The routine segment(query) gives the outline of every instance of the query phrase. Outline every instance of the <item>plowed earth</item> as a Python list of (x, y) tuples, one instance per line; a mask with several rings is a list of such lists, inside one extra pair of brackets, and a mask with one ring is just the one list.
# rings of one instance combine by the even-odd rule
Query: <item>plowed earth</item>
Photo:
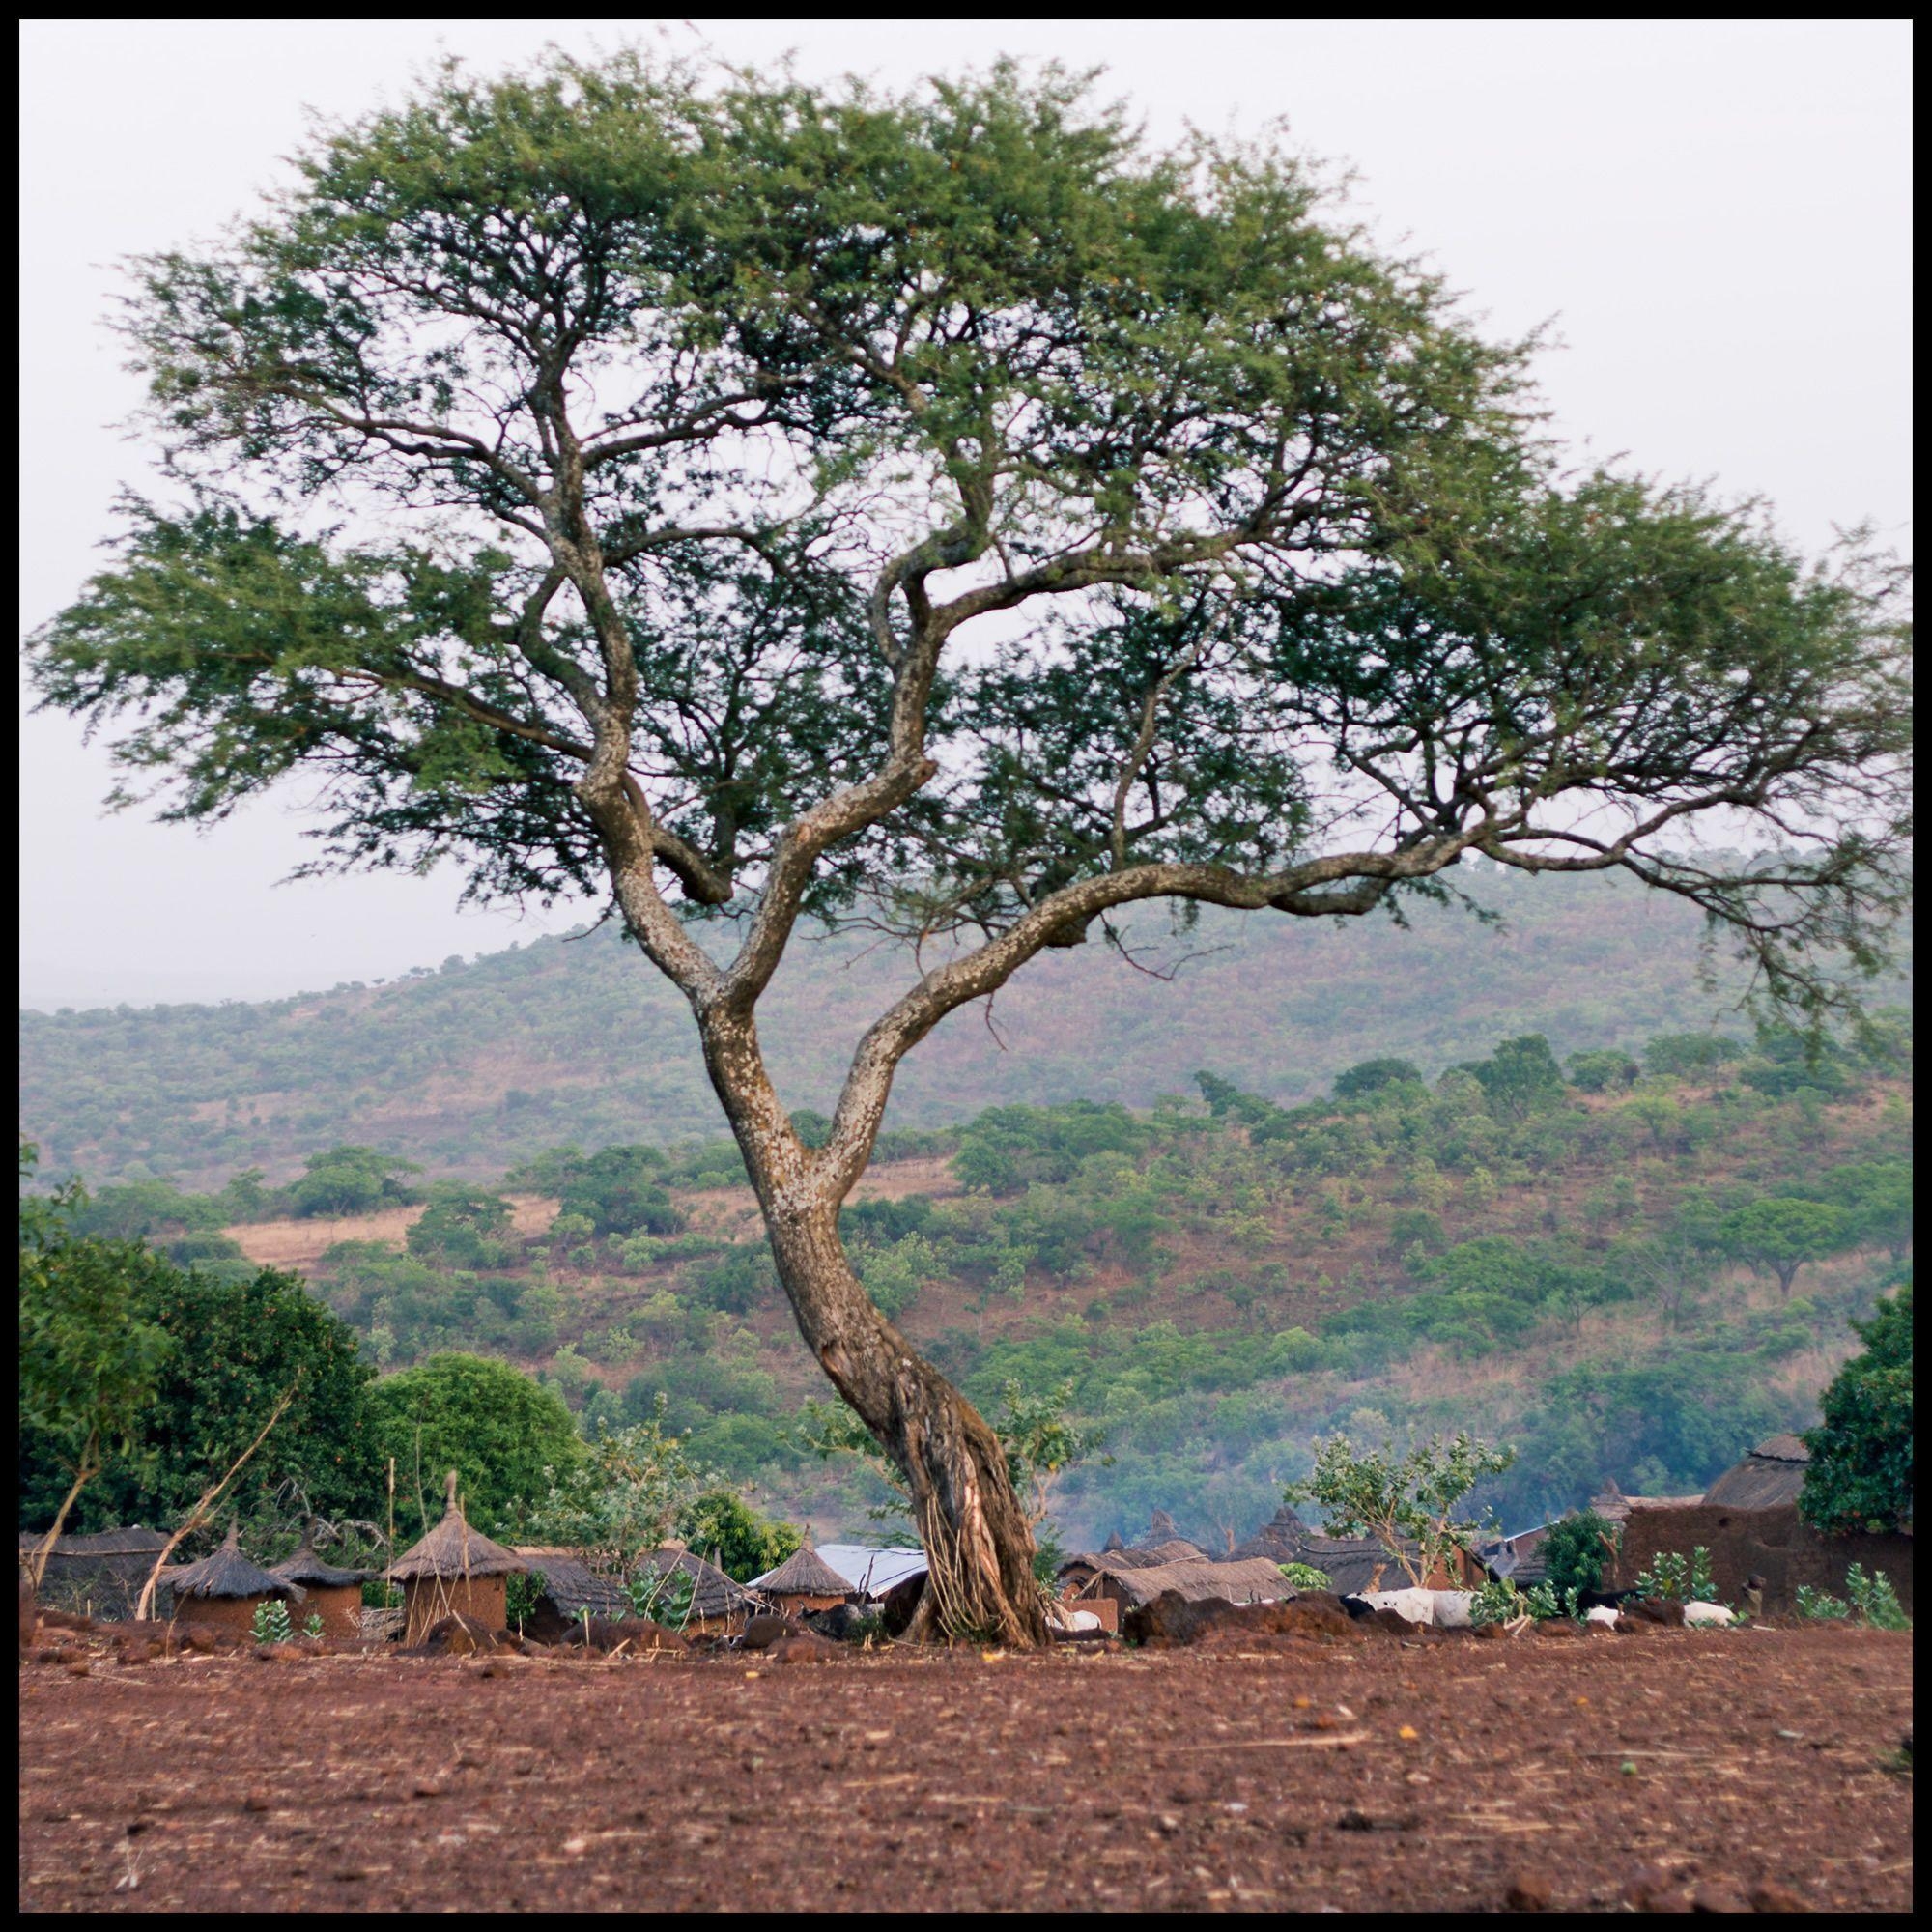
[(1911, 1906), (1911, 1782), (1895, 1756), (1911, 1721), (1911, 1637), (1858, 1630), (1766, 1630), (1551, 1639), (1272, 1641), (1244, 1653), (885, 1654), (785, 1666), (756, 1656), (617, 1661), (226, 1658), (21, 1666), (21, 1905), (28, 1910), (1317, 1909), (1621, 1908), (1637, 1869), (1665, 1906), (1902, 1910)]

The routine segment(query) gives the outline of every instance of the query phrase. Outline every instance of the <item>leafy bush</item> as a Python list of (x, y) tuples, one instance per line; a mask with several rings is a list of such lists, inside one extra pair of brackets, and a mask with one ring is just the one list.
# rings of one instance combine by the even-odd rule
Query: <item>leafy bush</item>
[(1851, 1614), (1851, 1605), (1843, 1599), (1816, 1589), (1807, 1584), (1800, 1584), (1795, 1592), (1797, 1612), (1802, 1619), (1825, 1621), (1848, 1620)]
[(286, 1603), (279, 1599), (270, 1599), (256, 1605), (251, 1624), (251, 1635), (256, 1643), (284, 1643), (292, 1641), (295, 1634)]
[(1847, 1568), (1845, 1586), (1852, 1603), (1864, 1622), (1875, 1628), (1893, 1630), (1911, 1629), (1911, 1621), (1904, 1611), (1895, 1591), (1883, 1570), (1867, 1577), (1861, 1565), (1854, 1563)]
[(1292, 1562), (1278, 1566), (1286, 1579), (1296, 1588), (1302, 1590), (1328, 1590), (1333, 1586), (1328, 1574), (1314, 1566), (1298, 1562)]
[(1710, 1567), (1710, 1552), (1705, 1546), (1695, 1546), (1688, 1559), (1679, 1552), (1659, 1552), (1653, 1559), (1650, 1567), (1634, 1579), (1634, 1588), (1642, 1595), (1682, 1603), (1716, 1601), (1716, 1585)]
[(1576, 1587), (1563, 1587), (1547, 1578), (1534, 1583), (1522, 1596), (1522, 1605), (1525, 1611), (1539, 1621), (1548, 1621), (1559, 1617), (1580, 1620), (1582, 1613), (1579, 1601), (1580, 1593)]
[(1477, 1626), (1514, 1621), (1519, 1616), (1529, 1613), (1523, 1593), (1509, 1579), (1490, 1577), (1472, 1595), (1470, 1612), (1472, 1624)]
[(1394, 1057), (1382, 1057), (1358, 1063), (1338, 1075), (1333, 1084), (1333, 1092), (1337, 1099), (1359, 1098), (1397, 1085), (1422, 1086), (1423, 1078), (1419, 1068), (1409, 1060)]
[(1596, 1513), (1588, 1510), (1570, 1514), (1548, 1529), (1541, 1548), (1547, 1577), (1558, 1588), (1591, 1592), (1601, 1588), (1604, 1569), (1615, 1553), (1617, 1534), (1615, 1526)]

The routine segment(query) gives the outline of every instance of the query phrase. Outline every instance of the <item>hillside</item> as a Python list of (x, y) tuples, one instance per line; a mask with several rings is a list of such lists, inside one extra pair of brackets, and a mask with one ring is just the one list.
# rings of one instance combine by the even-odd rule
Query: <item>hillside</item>
[[(1071, 1415), (1105, 1432), (1107, 1453), (1063, 1481), (1057, 1509), (1069, 1537), (1134, 1529), (1159, 1505), (1203, 1539), (1253, 1528), (1307, 1462), (1312, 1435), (1341, 1427), (1366, 1438), (1463, 1427), (1518, 1445), (1521, 1460), (1490, 1497), (1519, 1524), (1585, 1499), (1605, 1476), (1637, 1492), (1696, 1492), (1756, 1438), (1815, 1420), (1816, 1395), (1854, 1345), (1848, 1325), (1896, 1275), (1911, 1243), (1909, 1038), (1895, 1023), (1866, 1055), (1839, 1049), (1809, 1063), (1792, 1035), (1661, 1037), (1637, 1059), (1590, 1051), (1559, 1065), (1540, 1038), (1517, 1038), (1428, 1084), (1386, 1056), (1345, 1073), (1334, 1096), (1287, 1110), (1224, 1079), (1141, 1113), (1102, 1102), (992, 1109), (954, 1128), (902, 1136), (859, 1185), (843, 1225), (867, 1292), (992, 1413), (1009, 1381), (1035, 1394), (1064, 1387)], [(881, 1492), (851, 1459), (813, 1456), (804, 1405), (828, 1395), (794, 1328), (729, 1143), (553, 1151), (483, 1187), (429, 1183), (427, 1204), (395, 1198), (419, 1182), (361, 1156), (323, 1162), (276, 1196), (245, 1181), (216, 1197), (183, 1196), (156, 1183), (100, 1189), (87, 1211), (95, 1232), (143, 1235), (206, 1266), (298, 1268), (385, 1369), (452, 1348), (504, 1356), (554, 1385), (588, 1429), (645, 1419), (661, 1396), (699, 1457), (780, 1509), (849, 1531)]]
[[(286, 1179), (309, 1153), (345, 1142), (383, 1146), (441, 1174), (486, 1179), (548, 1145), (673, 1142), (721, 1130), (681, 999), (607, 928), (577, 941), (549, 940), (402, 980), (275, 1002), (20, 1014), (21, 1127), (43, 1147), (46, 1172), (81, 1169), (97, 1183), (161, 1174), (202, 1187), (250, 1165)], [(1207, 1066), (1284, 1103), (1320, 1094), (1336, 1071), (1374, 1053), (1405, 1053), (1432, 1074), (1515, 1032), (1545, 1031), (1567, 1051), (1620, 1044), (1722, 1018), (1742, 988), (1736, 967), (1719, 958), (1713, 986), (1698, 984), (1699, 918), (1681, 902), (1611, 877), (1530, 879), (1487, 868), (1458, 878), (1499, 926), (1457, 907), (1415, 904), (1406, 930), (1382, 920), (1320, 923), (1210, 914), (1181, 942), (1152, 921), (1134, 929), (1135, 961), (1096, 944), (1035, 961), (996, 1002), (953, 1014), (908, 1061), (896, 1083), (890, 1124), (902, 1130), (965, 1121), (988, 1105), (1094, 1099), (1146, 1107)], [(851, 1044), (911, 971), (901, 954), (838, 939), (796, 948), (760, 1009), (761, 1034), (790, 1105), (827, 1109)]]

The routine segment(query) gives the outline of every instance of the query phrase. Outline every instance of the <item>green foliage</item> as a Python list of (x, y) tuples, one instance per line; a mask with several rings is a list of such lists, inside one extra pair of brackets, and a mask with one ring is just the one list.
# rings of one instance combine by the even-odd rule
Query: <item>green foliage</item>
[(1795, 1199), (1771, 1198), (1752, 1202), (1727, 1216), (1718, 1232), (1726, 1251), (1757, 1270), (1774, 1274), (1788, 1295), (1799, 1267), (1847, 1246), (1852, 1230), (1851, 1217), (1842, 1209), (1826, 1204)]
[[(399, 1521), (413, 1517), (424, 1533), (439, 1518), (444, 1471), (456, 1469), (469, 1521), (486, 1534), (498, 1535), (513, 1527), (559, 1484), (570, 1485), (586, 1466), (586, 1456), (569, 1411), (555, 1395), (509, 1364), (470, 1354), (440, 1353), (377, 1383), (368, 1394), (370, 1435), (379, 1456), (396, 1460)], [(532, 1531), (527, 1541), (567, 1541)]]
[(502, 1264), (508, 1254), (507, 1235), (511, 1222), (511, 1206), (503, 1197), (473, 1188), (445, 1184), (436, 1187), (421, 1215), (409, 1228), (405, 1242), (411, 1255), (450, 1267), (472, 1269)]
[(1720, 1036), (1684, 1033), (1660, 1036), (1647, 1043), (1642, 1057), (1645, 1067), (1653, 1074), (1692, 1079), (1709, 1075), (1713, 1070), (1738, 1059), (1745, 1049), (1736, 1041)]
[(1600, 1094), (1627, 1089), (1634, 1085), (1641, 1071), (1636, 1062), (1622, 1052), (1613, 1050), (1594, 1050), (1572, 1055), (1568, 1063), (1570, 1084), (1581, 1091)]
[(295, 1634), (286, 1603), (279, 1599), (270, 1599), (257, 1605), (252, 1618), (250, 1634), (256, 1643), (285, 1643), (293, 1641)]
[(320, 1612), (311, 1612), (304, 1620), (301, 1629), (301, 1634), (308, 1638), (321, 1638), (325, 1634), (325, 1628)]
[(1593, 1591), (1601, 1589), (1605, 1568), (1613, 1558), (1617, 1545), (1617, 1528), (1593, 1511), (1572, 1512), (1548, 1528), (1539, 1549), (1548, 1580), (1560, 1590)]
[(1327, 1590), (1333, 1588), (1329, 1575), (1315, 1566), (1299, 1562), (1292, 1562), (1278, 1566), (1286, 1579), (1298, 1590)]
[(706, 1473), (693, 1462), (684, 1436), (667, 1428), (667, 1403), (660, 1397), (646, 1418), (617, 1430), (600, 1428), (586, 1452), (570, 1434), (568, 1452), (556, 1454), (513, 1512), (521, 1541), (563, 1545), (582, 1551), (594, 1570), (617, 1577), (631, 1577), (640, 1560), (666, 1544), (680, 1511), (693, 1502), (704, 1486)]
[(1861, 1618), (1871, 1627), (1891, 1630), (1911, 1629), (1911, 1622), (1885, 1572), (1879, 1571), (1868, 1577), (1860, 1564), (1848, 1565), (1845, 1581), (1846, 1592)]
[(803, 1544), (803, 1531), (799, 1525), (763, 1517), (735, 1490), (712, 1487), (680, 1506), (675, 1520), (677, 1532), (690, 1548), (715, 1563), (737, 1581), (744, 1582), (780, 1565)]
[(368, 1147), (341, 1146), (309, 1157), (302, 1174), (286, 1192), (290, 1210), (298, 1216), (332, 1218), (366, 1214), (414, 1202), (418, 1195), (404, 1178), (421, 1171), (417, 1165)]
[[(174, 1344), (153, 1316), (156, 1283), (173, 1271), (138, 1242), (73, 1237), (70, 1220), (86, 1203), (85, 1191), (73, 1182), (49, 1199), (22, 1198), (19, 1234), (18, 1423), (20, 1434), (23, 1521), (50, 1520), (73, 1480), (92, 1480), (112, 1463), (126, 1466), (141, 1445), (156, 1387)], [(20, 1162), (22, 1182), (29, 1180), (38, 1151), (22, 1141)], [(53, 1470), (35, 1471), (36, 1460), (53, 1463)]]
[(1410, 1061), (1397, 1057), (1380, 1057), (1358, 1063), (1337, 1075), (1333, 1084), (1333, 1093), (1338, 1100), (1356, 1098), (1397, 1084), (1421, 1085), (1423, 1077), (1418, 1067)]
[(1909, 1279), (1882, 1302), (1870, 1321), (1852, 1324), (1865, 1347), (1845, 1364), (1822, 1396), (1822, 1423), (1804, 1436), (1810, 1456), (1799, 1503), (1805, 1519), (1824, 1530), (1911, 1530), (1914, 1511), (1913, 1285)]
[(521, 1573), (513, 1573), (505, 1577), (507, 1622), (509, 1627), (520, 1632), (538, 1613), (546, 1584), (543, 1572), (539, 1569)]
[(1558, 1585), (1553, 1579), (1547, 1578), (1534, 1583), (1520, 1598), (1522, 1610), (1538, 1621), (1548, 1621), (1559, 1617), (1581, 1621), (1580, 1591), (1575, 1586)]
[(1285, 1499), (1316, 1503), (1332, 1534), (1378, 1538), (1416, 1586), (1425, 1584), (1433, 1571), (1445, 1566), (1452, 1550), (1472, 1548), (1484, 1526), (1476, 1519), (1457, 1515), (1471, 1490), (1486, 1478), (1508, 1470), (1516, 1457), (1513, 1449), (1486, 1444), (1460, 1432), (1446, 1440), (1433, 1436), (1398, 1458), (1386, 1447), (1357, 1451), (1345, 1434), (1317, 1439), (1315, 1469), (1309, 1478), (1286, 1487)]
[(647, 1564), (639, 1575), (625, 1578), (623, 1588), (633, 1616), (651, 1619), (670, 1629), (681, 1632), (688, 1624), (696, 1592), (696, 1580), (690, 1572), (673, 1565), (661, 1573), (655, 1564)]
[(1472, 1626), (1511, 1622), (1520, 1615), (1530, 1614), (1525, 1598), (1513, 1582), (1506, 1578), (1486, 1577), (1483, 1583), (1472, 1593), (1470, 1608)]
[(1795, 1593), (1796, 1612), (1802, 1619), (1819, 1621), (1841, 1621), (1850, 1618), (1852, 1606), (1847, 1601), (1817, 1589), (1807, 1584), (1800, 1584)]
[(1648, 1568), (1634, 1578), (1634, 1588), (1642, 1595), (1682, 1603), (1717, 1601), (1714, 1577), (1710, 1567), (1710, 1552), (1705, 1546), (1695, 1546), (1688, 1558), (1680, 1552), (1662, 1551), (1655, 1554)]
[(1503, 1040), (1487, 1060), (1467, 1064), (1463, 1069), (1476, 1078), (1492, 1113), (1502, 1120), (1520, 1120), (1533, 1113), (1561, 1104), (1564, 1086), (1562, 1074), (1546, 1036), (1532, 1034)]

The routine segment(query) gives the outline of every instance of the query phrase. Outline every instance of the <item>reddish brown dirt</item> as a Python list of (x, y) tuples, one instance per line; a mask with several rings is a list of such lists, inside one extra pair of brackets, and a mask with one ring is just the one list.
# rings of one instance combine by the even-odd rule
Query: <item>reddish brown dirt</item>
[[(250, 1261), (266, 1266), (311, 1268), (330, 1247), (345, 1241), (380, 1241), (401, 1249), (410, 1228), (424, 1210), (421, 1205), (386, 1209), (364, 1215), (333, 1218), (289, 1219), (236, 1224), (224, 1230)], [(559, 1203), (554, 1198), (526, 1195), (507, 1195), (512, 1210), (511, 1230), (520, 1236), (544, 1233), (557, 1214)]]
[(22, 1666), (21, 1905), (28, 1910), (797, 1909), (1284, 1909), (1497, 1908), (1511, 1900), (1612, 1910), (1639, 1865), (1676, 1892), (1854, 1910), (1909, 1909), (1911, 1778), (1883, 1769), (1910, 1726), (1910, 1635), (1806, 1630), (1404, 1644), (1382, 1637), (1327, 1648), (1288, 1639), (1265, 1654), (893, 1654), (789, 1666), (757, 1657), (659, 1662), (429, 1662), (342, 1657), (270, 1663), (245, 1656), (123, 1666), (96, 1655), (86, 1677), (58, 1662)]

